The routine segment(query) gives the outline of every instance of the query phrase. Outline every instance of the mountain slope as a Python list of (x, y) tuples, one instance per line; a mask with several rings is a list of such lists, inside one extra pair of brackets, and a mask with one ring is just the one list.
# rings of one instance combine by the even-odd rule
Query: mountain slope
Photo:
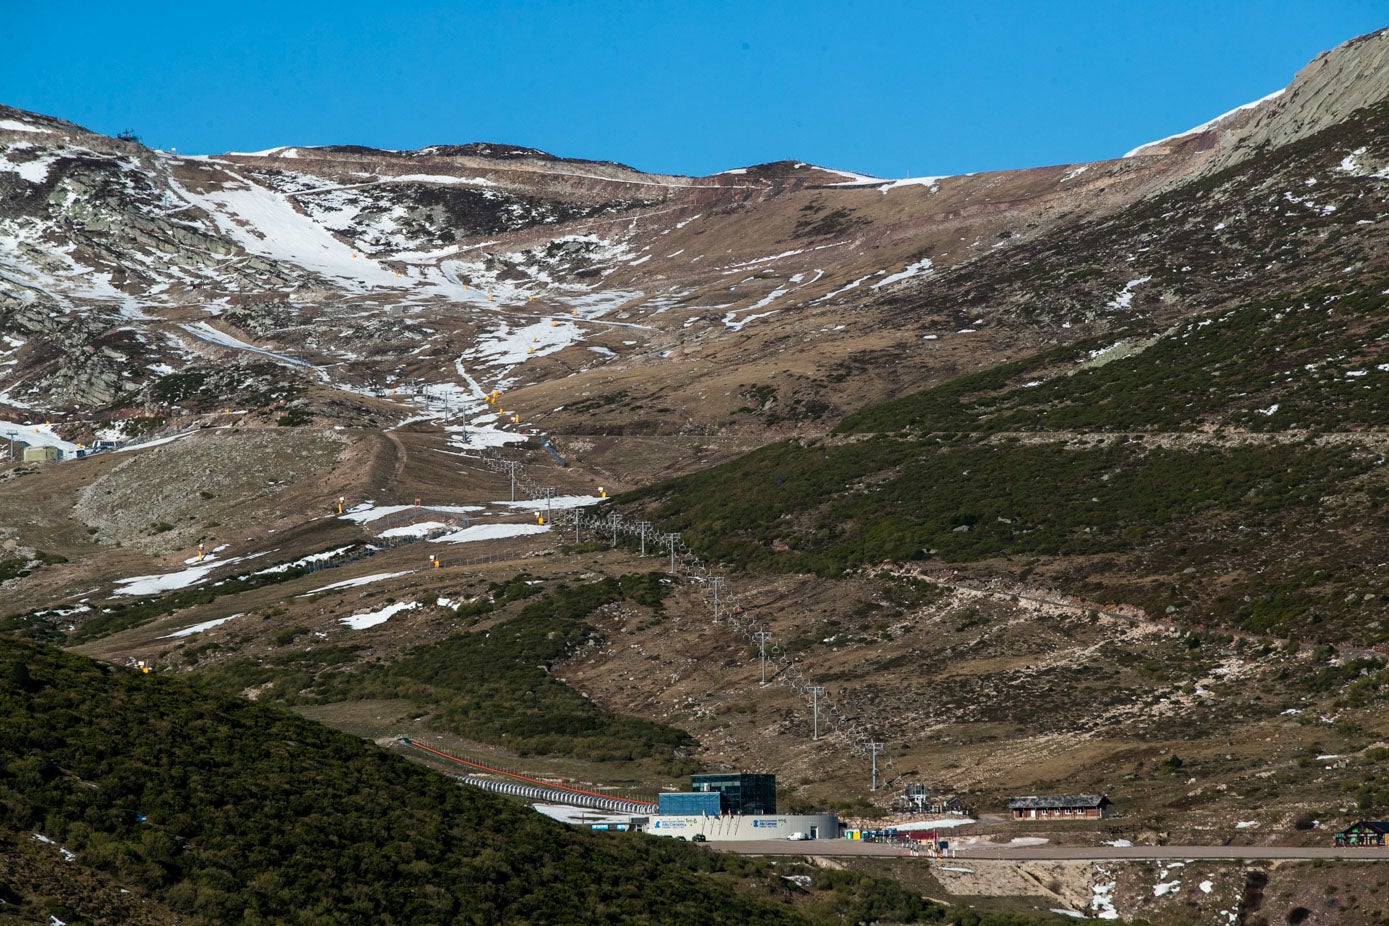
[[(1030, 243), (1064, 241), (1078, 222), (1101, 223), (1154, 194), (1313, 135), (1382, 97), (1377, 66), (1387, 39), (1378, 33), (1337, 48), (1298, 76), (1288, 92), (1221, 121), (1218, 129), (1141, 150), (1138, 156), (1093, 164), (909, 181), (883, 181), (786, 162), (701, 178), (646, 175), (615, 164), (570, 161), (507, 146), (434, 146), (412, 152), (300, 147), (205, 158), (177, 157), (18, 110), (0, 111), (0, 326), (11, 340), (0, 390), (12, 406), (48, 416), (121, 417), (131, 405), (167, 414), (181, 411), (155, 388), (161, 376), (196, 374), (256, 346), (300, 361), (298, 372), (355, 391), (425, 384), (475, 398), (481, 380), (525, 387), (536, 412), (560, 407), (552, 383), (563, 377), (568, 393), (624, 393), (650, 407), (687, 409), (682, 428), (708, 428), (739, 407), (721, 372), (744, 367), (743, 386), (785, 368), (797, 375), (784, 401), (846, 409), (895, 394), (905, 386), (872, 363), (872, 350), (905, 349), (893, 303), (936, 304), (939, 280), (957, 267), (992, 276)], [(1014, 356), (1020, 343), (1068, 339), (1076, 333), (1047, 320), (1011, 318), (1008, 331), (938, 347), (947, 370)], [(846, 366), (875, 368), (851, 403), (812, 382)], [(914, 321), (939, 335), (975, 325), (958, 306), (946, 316), (918, 311)], [(1078, 303), (1079, 314), (1100, 315), (1123, 283), (1096, 301)], [(576, 431), (592, 418), (560, 413), (552, 424)], [(501, 348), (518, 337), (536, 338), (531, 354)], [(188, 325), (210, 321), (221, 335)]]
[[(180, 159), (12, 109), (0, 118), (0, 388), (28, 440), (47, 441), (46, 414), (69, 440), (155, 432), (169, 443), (56, 464), (3, 468), (2, 629), (276, 702), (371, 738), (424, 726), (459, 749), (569, 780), (655, 791), (696, 767), (777, 770), (788, 802), (876, 817), (894, 795), (872, 790), (862, 742), (883, 742), (883, 779), (965, 792), (988, 816), (1026, 792), (1105, 791), (1128, 816), (1048, 835), (1059, 841), (1325, 841), (1324, 827), (1387, 811), (1384, 526), (1389, 132), (1381, 32), (1329, 52), (1280, 95), (1117, 161), (896, 183), (784, 161), (706, 178), (663, 177), (491, 144), (390, 152), (338, 146)], [(639, 574), (659, 585), (658, 604), (607, 591)], [(1026, 836), (1025, 827), (983, 819), (981, 835)], [(773, 634), (765, 684), (753, 630)], [(825, 687), (814, 739), (808, 688)], [(1122, 909), (1149, 911), (1151, 884)], [(576, 526), (570, 505), (600, 513)]]
[[(900, 922), (940, 922), (946, 910), (873, 878), (853, 892), (825, 892), (798, 911), (755, 895), (780, 879), (768, 866), (662, 839), (577, 832), (501, 798), (467, 788), (349, 736), (236, 699), (209, 698), (183, 683), (110, 668), (39, 646), (0, 640), (0, 670), (9, 685), (0, 697), (0, 735), (7, 756), (0, 768), (0, 840), (32, 841), (34, 833), (63, 848), (80, 869), (108, 877), (158, 904), (143, 911), (146, 921), (203, 923), (466, 922), (628, 923), (794, 923), (831, 921), (868, 912)], [(21, 894), (16, 885), (0, 882), (5, 905), (45, 916), (55, 901)], [(75, 914), (96, 922), (124, 921), (122, 913), (77, 900)]]

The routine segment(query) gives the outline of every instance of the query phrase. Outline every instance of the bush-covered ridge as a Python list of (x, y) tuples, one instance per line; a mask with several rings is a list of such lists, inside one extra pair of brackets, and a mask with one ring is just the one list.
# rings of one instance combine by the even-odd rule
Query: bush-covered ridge
[(1174, 529), (1196, 518), (1239, 517), (1245, 528), (1274, 527), (1286, 511), (1308, 505), (1373, 467), (1373, 460), (1336, 449), (1247, 446), (1218, 450), (1174, 450), (1119, 443), (1083, 449), (1054, 444), (949, 442), (880, 437), (840, 444), (775, 444), (718, 468), (628, 496), (626, 500), (657, 499), (660, 518), (713, 557), (739, 566), (832, 573), (873, 562), (934, 557), (957, 562), (1011, 554), (1085, 555), (1125, 550), (1139, 538)]
[(1324, 445), (1311, 440), (1232, 443), (1199, 440), (1175, 447), (1123, 436), (1101, 441), (1026, 441), (969, 434), (864, 436), (842, 441), (774, 444), (713, 469), (631, 493), (619, 502), (642, 507), (641, 515), (678, 532), (707, 558), (741, 568), (838, 574), (870, 563), (913, 560), (964, 563), (998, 559), (1043, 563), (1070, 574), (1069, 589), (1092, 600), (1133, 603), (1155, 614), (1178, 613), (1194, 623), (1335, 642), (1382, 643), (1389, 632), (1377, 618), (1388, 593), (1373, 537), (1383, 534), (1389, 499), (1379, 451), (1343, 442)]
[[(467, 788), (356, 738), (243, 699), (210, 696), (179, 679), (116, 669), (43, 645), (0, 637), (0, 843), (40, 832), (76, 854), (74, 861), (55, 864), (102, 872), (138, 894), (148, 895), (194, 924), (476, 923), (716, 923), (960, 922), (1013, 926), (1061, 920), (1047, 916), (1001, 916), (949, 910), (912, 894), (893, 881), (857, 874), (811, 871), (810, 892), (789, 892), (780, 874), (800, 870), (639, 834), (595, 834), (567, 828), (508, 800)], [(11, 916), (47, 919), (47, 902), (0, 877), (0, 921)]]
[(1189, 430), (1205, 425), (1230, 425), (1254, 431), (1357, 429), (1389, 425), (1389, 280), (1379, 277), (1333, 288), (1323, 287), (1253, 302), (1201, 319), (1193, 319), (1153, 338), (1149, 345), (1124, 357), (1125, 344), (1086, 343), (1064, 347), (972, 375), (850, 415), (838, 426), (839, 433), (1052, 431), (1067, 430), (1140, 431)]

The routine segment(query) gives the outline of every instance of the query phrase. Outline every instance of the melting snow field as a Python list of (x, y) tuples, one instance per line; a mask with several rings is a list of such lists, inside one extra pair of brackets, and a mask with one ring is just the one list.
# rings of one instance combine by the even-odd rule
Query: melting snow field
[(553, 319), (545, 320), (514, 328), (505, 321), (479, 337), (474, 347), (465, 352), (463, 357), (484, 367), (512, 367), (522, 364), (530, 357), (541, 357), (561, 350), (582, 338), (579, 327), (566, 317), (560, 316)]
[[(59, 438), (47, 424), (27, 423), (23, 424), (0, 420), (0, 434), (7, 438), (4, 444), (0, 444), (0, 453), (9, 454), (9, 432), (14, 432), (14, 440), (33, 446), (54, 446), (61, 450), (65, 458), (75, 454), (78, 445)], [(20, 452), (16, 449), (16, 459)]]
[(195, 431), (189, 431), (182, 433), (176, 434), (154, 439), (130, 444), (117, 448), (112, 452), (123, 453), (147, 449), (159, 446), (189, 437)]
[(397, 505), (376, 507), (373, 501), (366, 501), (350, 508), (343, 514), (339, 516), (340, 519), (352, 521), (362, 524), (368, 523), (397, 513), (414, 509), (417, 506), (409, 505)]
[(312, 563), (328, 560), (352, 549), (352, 545), (309, 555), (294, 561), (277, 565), (259, 571), (253, 574), (260, 575), (284, 572), (294, 568), (314, 564)]
[(339, 622), (355, 630), (367, 629), (385, 622), (398, 613), (419, 608), (419, 604), (415, 602), (402, 602), (389, 605), (377, 611), (362, 613), (339, 619)]
[(1090, 908), (1098, 919), (1118, 919), (1119, 917), (1113, 902), (1113, 894), (1116, 882), (1111, 881), (1106, 883), (1098, 883), (1093, 886)]
[(1126, 310), (1130, 308), (1136, 287), (1150, 281), (1151, 277), (1147, 276), (1128, 281), (1124, 287), (1106, 306), (1111, 310)]
[(0, 130), (48, 134), (52, 132), (49, 128), (15, 120), (8, 119), (0, 120)]
[(179, 326), (198, 340), (232, 349), (259, 354), (297, 366), (311, 368), (312, 365), (300, 359), (266, 350), (244, 342), (211, 326), (206, 322), (201, 321)]
[(197, 194), (177, 186), (173, 187), (187, 202), (203, 207), (223, 231), (250, 253), (294, 263), (310, 271), (332, 277), (344, 283), (406, 289), (411, 283), (356, 252), (296, 209), (286, 197), (237, 176), (244, 185), (241, 189), (226, 188), (205, 194)]
[(423, 537), (432, 531), (448, 527), (441, 521), (425, 521), (414, 524), (388, 529), (376, 535), (380, 538), (385, 539), (399, 537)]
[(932, 266), (931, 259), (924, 259), (905, 267), (902, 271), (887, 276), (873, 284), (871, 288), (876, 289), (890, 285), (901, 280), (906, 279), (922, 274), (931, 272)]
[(140, 596), (154, 594), (188, 587), (204, 580), (210, 572), (224, 565), (228, 565), (241, 560), (234, 558), (227, 560), (212, 560), (176, 572), (159, 575), (141, 576), (117, 580), (114, 595)]
[(303, 597), (328, 591), (356, 587), (377, 582), (412, 574), (416, 570), (406, 570), (398, 572), (373, 574), (331, 584), (302, 594), (296, 597)]
[(517, 509), (530, 511), (545, 510), (548, 506), (553, 509), (567, 509), (594, 505), (605, 500), (599, 497), (583, 495), (570, 495), (568, 496), (556, 496), (548, 500), (543, 498), (520, 501), (500, 501), (495, 504)]
[(1122, 158), (1130, 158), (1142, 155), (1146, 150), (1180, 138), (1198, 133), (1213, 127), (1232, 115), (1255, 107), (1267, 101), (1273, 100), (1283, 94), (1286, 88), (1280, 89), (1264, 97), (1237, 107), (1193, 128), (1144, 144), (1125, 153)]
[(537, 524), (492, 524), (488, 525), (475, 525), (431, 539), (431, 542), (442, 543), (461, 543), (537, 534), (548, 531), (550, 527)]
[(203, 632), (243, 616), (243, 614), (235, 614), (230, 616), (203, 622), (161, 637), (159, 639), (169, 639), (180, 638)]

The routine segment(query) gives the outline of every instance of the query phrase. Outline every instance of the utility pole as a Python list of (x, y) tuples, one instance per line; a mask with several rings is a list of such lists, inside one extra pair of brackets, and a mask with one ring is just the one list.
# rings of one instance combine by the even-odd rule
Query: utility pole
[(640, 554), (643, 558), (646, 554), (646, 543), (647, 531), (653, 526), (651, 521), (642, 521), (637, 524), (640, 534)]
[(767, 640), (772, 636), (771, 632), (763, 631), (759, 631), (752, 634), (758, 639), (759, 645), (759, 652), (761, 668), (761, 683), (766, 684), (766, 672), (765, 668), (766, 658), (766, 653), (765, 648)]
[(720, 586), (724, 580), (722, 576), (711, 576), (710, 581), (713, 591), (714, 621), (718, 622), (720, 618), (719, 609), (719, 599), (718, 595)]
[(18, 431), (11, 429), (6, 432), (9, 442), (9, 460), (12, 464), (15, 459), (15, 441)]
[(516, 485), (516, 474), (519, 463), (518, 461), (502, 461), (503, 466), (505, 466), (509, 474), (510, 480), (510, 499), (513, 503), (516, 499), (515, 489)]
[(547, 487), (542, 490), (545, 494), (546, 504), (546, 524), (552, 523), (552, 502), (556, 490), (552, 487)]
[(825, 694), (827, 690), (825, 686), (806, 686), (812, 697), (813, 740), (818, 740), (818, 699), (820, 695)]
[(618, 530), (619, 525), (621, 521), (621, 515), (614, 511), (611, 516), (612, 536), (611, 544), (614, 548), (616, 545)]
[(872, 761), (872, 785), (870, 790), (876, 791), (876, 785), (877, 781), (876, 772), (876, 757), (883, 751), (885, 744), (881, 742), (869, 742), (864, 745), (869, 750)]
[(666, 539), (669, 546), (670, 560), (670, 573), (674, 576), (677, 572), (676, 557), (676, 552), (680, 537), (680, 533), (671, 533), (666, 535)]

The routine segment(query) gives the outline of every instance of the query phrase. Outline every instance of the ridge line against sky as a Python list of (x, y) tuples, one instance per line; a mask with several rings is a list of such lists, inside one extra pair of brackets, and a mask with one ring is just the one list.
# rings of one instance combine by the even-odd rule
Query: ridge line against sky
[(1389, 24), (1389, 0), (1231, 0), (1223, 3), (1001, 0), (993, 3), (896, 2), (636, 3), (535, 0), (406, 3), (390, 9), (360, 0), (181, 4), (74, 0), (61, 4), (24, 3), (5, 12), (11, 40), (0, 62), (0, 103), (69, 120), (106, 134), (131, 130), (152, 147), (199, 155), (297, 145), (354, 144), (394, 149), (483, 141), (539, 148), (561, 156), (618, 161), (646, 171), (693, 175), (787, 158), (889, 178), (1009, 169), (1104, 159), (1185, 130), (1283, 87), (1318, 53)]

